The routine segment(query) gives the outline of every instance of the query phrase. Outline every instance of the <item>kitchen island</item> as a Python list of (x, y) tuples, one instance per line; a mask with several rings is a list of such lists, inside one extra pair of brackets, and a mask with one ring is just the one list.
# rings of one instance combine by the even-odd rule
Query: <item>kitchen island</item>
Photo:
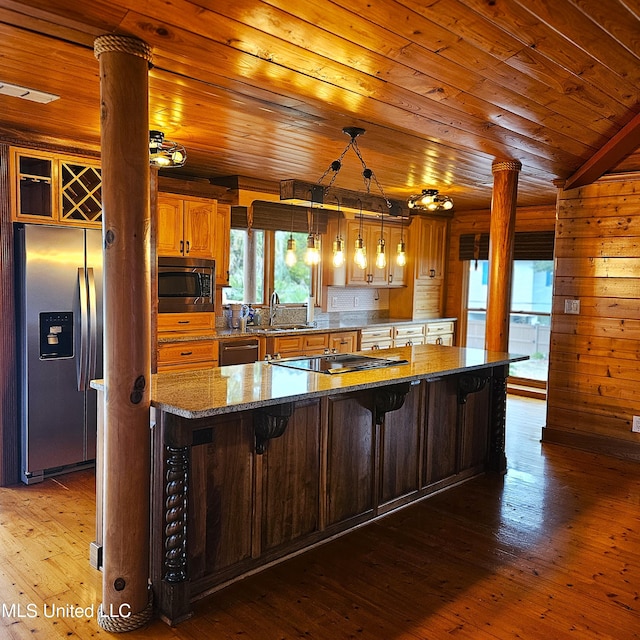
[(173, 625), (190, 616), (192, 602), (268, 565), (285, 559), (399, 508), (487, 471), (505, 472), (504, 433), (508, 364), (525, 357), (432, 344), (379, 351), (384, 358), (408, 361), (380, 368), (333, 375), (292, 369), (267, 362), (153, 375), (151, 397), (154, 410), (152, 434), (151, 547), (151, 577), (156, 608), (162, 617)]

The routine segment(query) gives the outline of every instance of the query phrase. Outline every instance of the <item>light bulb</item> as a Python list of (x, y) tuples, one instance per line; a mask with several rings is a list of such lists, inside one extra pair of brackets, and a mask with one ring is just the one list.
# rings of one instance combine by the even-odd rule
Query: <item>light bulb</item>
[(285, 263), (288, 267), (292, 267), (296, 264), (297, 260), (296, 251), (296, 240), (291, 235), (287, 242), (287, 248), (285, 258)]
[(402, 241), (397, 244), (397, 252), (396, 261), (397, 265), (403, 267), (406, 265), (406, 260), (405, 243), (406, 242)]
[(339, 235), (333, 243), (333, 263), (334, 267), (341, 267), (344, 263), (345, 259), (344, 254), (344, 242)]
[(386, 263), (385, 242), (381, 237), (377, 245), (377, 252), (375, 264), (378, 269), (383, 269), (386, 267)]
[(357, 266), (362, 269), (365, 269), (367, 265), (366, 249), (363, 240), (359, 235), (355, 242), (355, 246), (354, 261)]
[(319, 264), (320, 260), (320, 256), (318, 248), (316, 243), (316, 239), (314, 234), (310, 233), (307, 239), (307, 247), (305, 255), (305, 263), (312, 266)]

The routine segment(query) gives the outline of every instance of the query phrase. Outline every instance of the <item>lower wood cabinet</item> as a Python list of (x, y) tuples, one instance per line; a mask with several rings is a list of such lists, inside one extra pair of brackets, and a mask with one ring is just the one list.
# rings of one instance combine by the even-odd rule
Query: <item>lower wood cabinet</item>
[(160, 343), (158, 345), (158, 371), (177, 370), (184, 370), (212, 366), (216, 366), (218, 359), (218, 342), (215, 340), (183, 340), (183, 341)]
[[(154, 477), (170, 477), (169, 469), (183, 480), (175, 486), (171, 481), (155, 498), (154, 527), (165, 531), (165, 519), (175, 515), (166, 506), (173, 491), (187, 495), (185, 528), (188, 534), (185, 553), (188, 578), (170, 589), (187, 589), (191, 598), (348, 529), (482, 472), (491, 461), (490, 446), (501, 448), (495, 434), (493, 378), (498, 377), (497, 390), (506, 389), (506, 367), (447, 376), (434, 381), (394, 384), (392, 380), (387, 387), (348, 392), (195, 420), (162, 415), (154, 435), (154, 451), (163, 453), (154, 457)], [(163, 557), (169, 557), (164, 549), (174, 542), (172, 535), (163, 542), (159, 538), (151, 577), (163, 576)], [(160, 601), (160, 608), (169, 620), (179, 618), (183, 600), (170, 598)]]

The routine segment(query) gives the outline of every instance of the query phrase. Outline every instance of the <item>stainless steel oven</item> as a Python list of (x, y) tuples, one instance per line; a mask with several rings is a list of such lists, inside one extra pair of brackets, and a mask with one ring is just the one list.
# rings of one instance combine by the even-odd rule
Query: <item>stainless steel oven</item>
[(215, 261), (203, 259), (160, 257), (158, 261), (158, 309), (159, 313), (170, 312), (184, 312), (203, 311), (210, 312), (214, 311), (215, 281)]

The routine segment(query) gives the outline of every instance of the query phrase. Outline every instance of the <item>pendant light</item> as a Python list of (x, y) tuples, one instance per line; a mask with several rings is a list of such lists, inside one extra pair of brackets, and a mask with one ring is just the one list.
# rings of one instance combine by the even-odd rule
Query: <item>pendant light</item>
[(291, 268), (295, 265), (297, 261), (296, 246), (296, 241), (292, 235), (293, 231), (293, 210), (292, 208), (291, 223), (291, 227), (290, 236), (287, 242), (287, 247), (285, 257), (285, 263), (287, 267)]
[(360, 206), (359, 221), (359, 228), (358, 235), (355, 242), (354, 263), (360, 268), (364, 270), (367, 266), (366, 248), (362, 236), (363, 222), (362, 207), (362, 203), (359, 199)]
[(336, 199), (338, 207), (337, 214), (337, 221), (338, 226), (336, 238), (333, 243), (333, 266), (337, 268), (343, 266), (345, 260), (344, 251), (344, 241), (340, 233), (340, 220), (341, 214), (340, 207), (340, 203), (338, 199)]
[(313, 222), (314, 218), (313, 207), (312, 205), (308, 212), (309, 224), (309, 233), (307, 239), (307, 247), (304, 260), (307, 265), (312, 266), (318, 265), (320, 261), (319, 240), (318, 234), (313, 232)]
[(403, 219), (401, 216), (401, 237), (400, 241), (397, 246), (396, 263), (398, 266), (403, 267), (406, 265), (406, 249), (403, 234)]
[(380, 236), (377, 244), (376, 251), (376, 258), (375, 262), (376, 268), (380, 269), (384, 269), (387, 263), (386, 258), (385, 248), (384, 231), (384, 213), (385, 212), (381, 211), (381, 221)]

